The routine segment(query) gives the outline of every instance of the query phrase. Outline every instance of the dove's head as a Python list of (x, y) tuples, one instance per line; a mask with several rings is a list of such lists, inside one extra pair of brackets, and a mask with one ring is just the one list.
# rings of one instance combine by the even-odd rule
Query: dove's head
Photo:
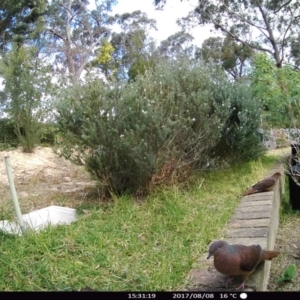
[(222, 240), (218, 240), (220, 241), (216, 241), (211, 244), (209, 248), (208, 255), (207, 259), (208, 259), (215, 254), (216, 250), (217, 251), (224, 246), (228, 245), (227, 242), (226, 242)]
[(274, 177), (279, 178), (281, 176), (282, 176), (280, 172), (277, 172), (273, 174)]

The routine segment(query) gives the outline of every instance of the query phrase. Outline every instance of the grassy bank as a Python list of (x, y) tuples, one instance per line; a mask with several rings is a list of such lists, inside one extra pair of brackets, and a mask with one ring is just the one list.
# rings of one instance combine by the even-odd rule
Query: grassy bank
[(128, 197), (119, 198), (110, 203), (98, 205), (81, 205), (78, 209), (78, 221), (68, 226), (61, 226), (50, 228), (38, 234), (32, 233), (24, 237), (12, 236), (0, 233), (0, 291), (19, 291), (37, 290), (41, 291), (60, 290), (78, 290), (88, 287), (99, 290), (120, 291), (130, 290), (141, 291), (175, 290), (184, 285), (187, 274), (195, 260), (203, 253), (207, 251), (208, 245), (212, 240), (222, 237), (225, 226), (241, 198), (240, 193), (268, 173), (268, 169), (275, 161), (275, 157), (264, 157), (257, 161), (220, 171), (203, 173), (194, 176), (188, 186), (172, 186), (158, 190), (142, 202), (137, 202)]

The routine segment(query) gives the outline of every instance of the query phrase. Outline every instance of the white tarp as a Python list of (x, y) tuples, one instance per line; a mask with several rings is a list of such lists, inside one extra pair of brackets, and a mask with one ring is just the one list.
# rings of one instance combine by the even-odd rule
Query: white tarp
[[(56, 206), (50, 206), (22, 215), (23, 220), (26, 227), (32, 229), (36, 231), (40, 231), (41, 230), (49, 225), (69, 224), (76, 220), (76, 209), (66, 207)], [(17, 222), (11, 222), (3, 219), (0, 223), (0, 230), (1, 230), (7, 233), (22, 235), (21, 229)]]

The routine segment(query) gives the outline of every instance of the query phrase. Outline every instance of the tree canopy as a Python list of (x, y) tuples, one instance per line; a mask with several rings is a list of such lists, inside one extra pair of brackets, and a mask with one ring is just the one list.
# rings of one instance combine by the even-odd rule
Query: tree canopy
[(161, 43), (158, 49), (161, 55), (168, 57), (176, 57), (180, 55), (186, 56), (192, 58), (196, 49), (195, 45), (193, 44), (192, 43), (194, 39), (195, 38), (188, 33), (184, 31), (179, 31), (170, 36), (165, 40), (161, 41)]
[[(230, 37), (236, 42), (238, 42), (251, 49), (268, 53), (275, 61), (276, 67), (282, 67), (283, 62), (288, 60), (290, 55), (289, 48), (296, 38), (299, 31), (300, 7), (300, 2), (297, 0), (259, 0), (199, 0), (198, 5), (188, 16), (178, 22), (184, 27), (210, 24), (214, 25), (215, 30), (220, 31), (226, 36)], [(155, 7), (162, 8), (167, 0), (154, 0)]]
[(2, 48), (8, 43), (13, 41), (21, 43), (23, 41), (31, 34), (37, 30), (36, 26), (35, 26), (37, 22), (42, 23), (42, 17), (45, 11), (46, 5), (46, 0), (2, 0), (0, 8), (0, 47)]
[[(138, 10), (131, 13), (117, 14), (114, 18), (115, 22), (120, 26), (121, 31), (113, 34), (111, 42), (115, 50), (112, 56), (114, 67), (117, 71), (117, 78), (121, 80), (133, 79), (138, 73), (144, 73), (148, 67), (152, 65), (151, 61), (155, 46), (152, 38), (149, 37), (149, 31), (152, 29), (156, 30), (156, 20), (148, 18), (147, 14)], [(131, 75), (128, 74), (131, 68)]]
[(219, 37), (210, 37), (204, 41), (198, 55), (206, 62), (212, 61), (214, 63), (220, 65), (234, 80), (238, 79), (246, 75), (249, 67), (251, 58), (254, 54), (254, 50), (245, 46), (241, 43), (237, 43), (230, 37), (223, 38)]

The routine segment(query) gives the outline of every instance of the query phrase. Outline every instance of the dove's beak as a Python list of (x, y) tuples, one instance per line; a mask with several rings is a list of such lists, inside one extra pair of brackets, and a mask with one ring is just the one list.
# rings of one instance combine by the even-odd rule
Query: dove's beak
[(207, 258), (208, 260), (211, 256), (211, 254), (208, 254)]

